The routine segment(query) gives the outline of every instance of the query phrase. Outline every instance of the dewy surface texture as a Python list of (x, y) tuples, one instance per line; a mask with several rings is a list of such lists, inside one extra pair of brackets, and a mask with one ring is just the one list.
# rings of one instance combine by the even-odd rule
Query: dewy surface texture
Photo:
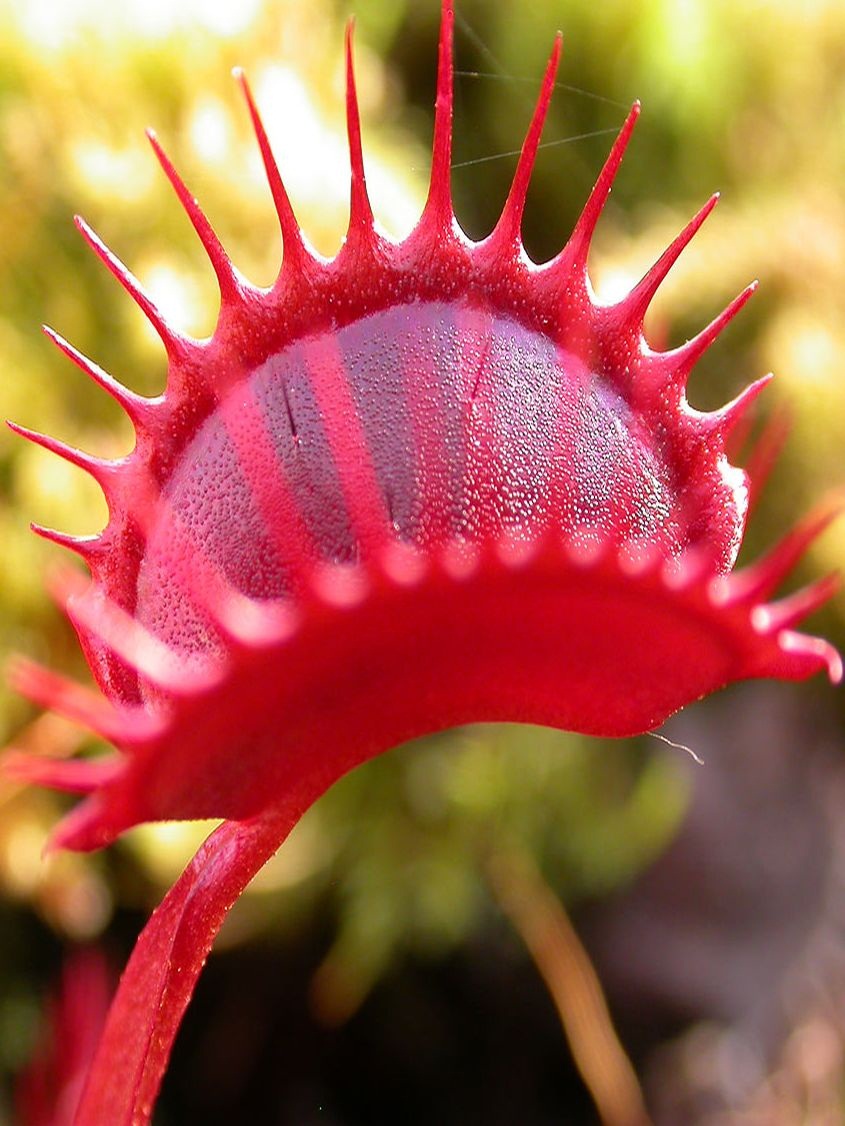
[(557, 39), (508, 200), (495, 231), (480, 244), (469, 241), (456, 222), (450, 195), (453, 3), (444, 0), (431, 186), (420, 224), (398, 244), (377, 231), (367, 197), (348, 34), (348, 122), (352, 171), (350, 232), (337, 258), (327, 262), (310, 252), (296, 222), (246, 83), (242, 80), (280, 221), (285, 252), (280, 277), (267, 292), (241, 278), (154, 137), (154, 149), (208, 252), (222, 291), (218, 328), (207, 342), (184, 338), (170, 329), (131, 275), (81, 220), (79, 230), (156, 326), (170, 359), (166, 392), (148, 401), (123, 388), (59, 337), (57, 344), (127, 409), (138, 435), (134, 451), (120, 462), (101, 461), (28, 431), (26, 435), (88, 469), (105, 489), (111, 519), (101, 535), (80, 539), (40, 530), (84, 556), (92, 583), (68, 579), (63, 594), (101, 692), (94, 693), (22, 660), (15, 675), (22, 691), (103, 734), (118, 750), (102, 759), (72, 762), (18, 757), (6, 767), (24, 778), (85, 795), (55, 833), (54, 845), (99, 848), (142, 820), (205, 817), (230, 819), (205, 845), (150, 922), (124, 976), (76, 1122), (147, 1123), (178, 1023), (216, 931), (232, 902), (309, 805), (346, 770), (404, 740), (461, 723), (486, 720), (529, 721), (592, 734), (624, 736), (652, 729), (678, 708), (739, 678), (841, 676), (840, 658), (826, 642), (793, 631), (834, 589), (829, 578), (780, 602), (767, 601), (834, 509), (817, 512), (758, 564), (733, 572), (747, 514), (748, 480), (725, 453), (730, 432), (765, 384), (762, 379), (722, 410), (701, 414), (688, 406), (684, 388), (694, 363), (751, 295), (751, 286), (695, 338), (671, 352), (652, 352), (642, 333), (643, 315), (654, 292), (717, 201), (712, 198), (629, 295), (613, 306), (596, 302), (586, 272), (590, 241), (639, 112), (634, 105), (566, 248), (543, 266), (528, 261), (520, 237), (522, 211), (560, 54)]

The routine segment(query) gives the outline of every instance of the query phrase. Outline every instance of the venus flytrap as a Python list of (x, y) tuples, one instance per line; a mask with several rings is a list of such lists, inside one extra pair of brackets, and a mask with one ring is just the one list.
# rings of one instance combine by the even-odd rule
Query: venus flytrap
[(92, 580), (62, 579), (58, 585), (100, 690), (97, 694), (22, 659), (13, 674), (20, 691), (91, 728), (117, 748), (100, 759), (56, 761), (18, 756), (6, 764), (18, 777), (84, 795), (53, 835), (52, 847), (98, 849), (145, 820), (223, 818), (145, 927), (120, 983), (76, 1118), (78, 1125), (148, 1123), (178, 1025), (217, 931), (235, 899), (312, 803), (348, 769), (410, 738), (474, 721), (526, 721), (594, 735), (627, 736), (652, 730), (685, 704), (736, 680), (754, 677), (801, 679), (821, 670), (840, 679), (841, 659), (831, 646), (794, 628), (834, 590), (829, 578), (778, 602), (768, 600), (836, 507), (817, 512), (756, 565), (733, 571), (745, 527), (750, 481), (726, 456), (729, 437), (767, 381), (759, 380), (721, 410), (703, 414), (688, 406), (684, 386), (695, 363), (751, 295), (751, 285), (697, 336), (670, 352), (652, 351), (643, 334), (643, 317), (660, 283), (716, 204), (713, 196), (636, 286), (614, 305), (595, 300), (587, 272), (589, 245), (640, 110), (635, 103), (566, 247), (548, 264), (531, 263), (521, 245), (521, 217), (562, 48), (557, 37), (502, 217), (486, 240), (470, 242), (454, 217), (450, 187), (453, 0), (443, 0), (431, 185), (420, 223), (403, 242), (389, 241), (375, 223), (367, 193), (349, 30), (347, 37), (347, 111), (352, 173), (349, 234), (335, 259), (316, 256), (300, 230), (245, 78), (239, 74), (281, 225), (284, 263), (273, 287), (260, 290), (241, 277), (154, 135), (149, 140), (208, 254), (222, 294), (217, 330), (201, 342), (175, 333), (128, 270), (81, 219), (79, 230), (158, 331), (170, 361), (166, 391), (154, 400), (130, 392), (53, 332), (57, 345), (125, 408), (136, 429), (135, 449), (117, 462), (98, 459), (31, 431), (21, 433), (89, 471), (105, 492), (111, 518), (101, 534), (83, 538), (38, 530), (84, 557)]

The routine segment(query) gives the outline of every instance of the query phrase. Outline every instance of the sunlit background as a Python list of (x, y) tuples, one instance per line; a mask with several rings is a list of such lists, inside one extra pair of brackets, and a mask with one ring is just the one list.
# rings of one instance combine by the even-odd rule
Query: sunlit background
[[(558, 967), (573, 996), (584, 986), (581, 941), (603, 984), (619, 1035), (659, 1124), (826, 1124), (841, 1120), (845, 995), (845, 801), (841, 693), (820, 684), (739, 688), (667, 725), (666, 735), (698, 752), (705, 764), (654, 740), (608, 744), (530, 728), (473, 728), (430, 739), (361, 768), (321, 800), (232, 912), (185, 1024), (155, 1121), (162, 1123), (592, 1123), (597, 1113), (563, 1029), (613, 1071), (601, 1030), (566, 1025), (513, 897), (560, 906)], [(217, 305), (213, 275), (142, 134), (152, 124), (247, 277), (269, 285), (280, 264), (279, 240), (258, 154), (230, 70), (246, 67), (300, 220), (311, 242), (326, 255), (339, 248), (347, 218), (348, 161), (343, 123), (343, 23), (354, 12), (368, 180), (378, 220), (394, 236), (408, 232), (421, 210), (428, 168), (438, 11), (435, 0), (32, 0), (0, 6), (0, 414), (106, 456), (130, 448), (129, 423), (38, 332), (44, 321), (138, 392), (160, 392), (166, 371), (157, 337), (76, 235), (71, 216), (81, 212), (140, 278), (176, 327), (203, 336), (213, 331)], [(787, 417), (790, 435), (747, 537), (747, 558), (759, 552), (817, 500), (845, 482), (845, 9), (839, 0), (536, 0), (462, 0), (458, 6), (454, 192), (460, 221), (475, 238), (489, 231), (501, 206), (554, 32), (563, 28), (566, 56), (528, 204), (524, 239), (538, 261), (564, 243), (628, 106), (639, 96), (645, 111), (597, 237), (590, 268), (600, 296), (621, 296), (715, 188), (723, 201), (656, 300), (648, 331), (660, 347), (685, 340), (755, 276), (761, 292), (699, 368), (689, 392), (695, 406), (713, 407), (768, 370), (777, 372), (759, 419)], [(40, 855), (65, 799), (0, 782), (0, 1122), (14, 1123), (14, 1082), (37, 1045), (46, 1002), (72, 949), (93, 944), (118, 968), (140, 927), (209, 826), (137, 828), (102, 856)], [(62, 553), (29, 533), (29, 520), (73, 532), (95, 532), (107, 519), (103, 498), (78, 470), (5, 432), (0, 435), (0, 645), (86, 678), (74, 636), (44, 592)], [(0, 683), (0, 744), (63, 755), (92, 744), (57, 717), (40, 715)], [(805, 579), (837, 567), (845, 555), (845, 520), (816, 546), (800, 572)], [(842, 598), (812, 624), (845, 646)]]

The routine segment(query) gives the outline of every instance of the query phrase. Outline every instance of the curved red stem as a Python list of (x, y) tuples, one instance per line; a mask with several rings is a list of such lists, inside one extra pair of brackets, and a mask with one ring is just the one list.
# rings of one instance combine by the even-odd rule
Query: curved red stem
[(228, 912), (253, 876), (276, 851), (299, 818), (300, 808), (285, 807), (245, 822), (226, 822), (206, 840), (144, 928), (123, 974), (77, 1111), (73, 1126), (143, 1126), (150, 1121), (154, 1103), (179, 1026), (213, 942)]

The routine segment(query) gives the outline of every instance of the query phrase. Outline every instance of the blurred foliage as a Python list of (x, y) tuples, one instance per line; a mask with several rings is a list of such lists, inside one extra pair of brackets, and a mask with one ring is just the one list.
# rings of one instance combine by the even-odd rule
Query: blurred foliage
[[(352, 9), (358, 15), (357, 52), (368, 174), (376, 214), (392, 234), (409, 230), (424, 200), (438, 17), (436, 0), (256, 0), (240, 5), (138, 0), (126, 5), (0, 2), (0, 414), (107, 456), (126, 452), (132, 435), (119, 410), (53, 351), (36, 329), (44, 320), (137, 391), (156, 394), (165, 381), (162, 352), (146, 323), (75, 235), (70, 216), (80, 210), (130, 265), (178, 327), (203, 335), (213, 330), (217, 296), (210, 271), (141, 134), (151, 123), (246, 275), (266, 285), (279, 265), (279, 244), (255, 146), (228, 74), (235, 63), (247, 68), (302, 224), (319, 251), (333, 253), (344, 234), (348, 167), (343, 132), (342, 24)], [(694, 405), (712, 407), (769, 367), (778, 373), (769, 404), (788, 404), (793, 430), (749, 540), (755, 552), (827, 490), (843, 483), (845, 384), (838, 371), (845, 348), (845, 199), (841, 190), (845, 161), (845, 8), (836, 0), (795, 4), (773, 0), (620, 0), (519, 3), (462, 0), (457, 26), (457, 103), (454, 185), (459, 218), (475, 238), (490, 230), (505, 194), (537, 82), (557, 24), (564, 20), (565, 60), (529, 200), (524, 238), (537, 260), (551, 256), (564, 243), (630, 101), (640, 96), (646, 110), (598, 235), (591, 265), (597, 291), (609, 298), (630, 286), (713, 188), (723, 189), (724, 203), (669, 278), (649, 318), (651, 336), (660, 346), (687, 338), (754, 275), (762, 293), (702, 364), (690, 391)], [(336, 938), (313, 983), (315, 1008), (328, 1023), (344, 1020), (395, 957), (412, 948), (433, 954), (462, 942), (492, 912), (482, 861), (500, 838), (527, 846), (567, 901), (602, 895), (633, 877), (668, 840), (684, 809), (685, 786), (647, 746), (608, 745), (534, 729), (478, 728), (431, 739), (370, 764), (339, 784), (311, 813), (233, 913), (220, 942), (235, 944), (266, 930), (295, 927), (319, 899), (331, 898), (337, 918)], [(25, 1056), (49, 955), (35, 956), (29, 947), (36, 932), (48, 950), (105, 933), (116, 907), (150, 909), (208, 826), (144, 828), (117, 846), (118, 859), (38, 856), (63, 801), (0, 783), (0, 889), (6, 902), (0, 932), (0, 1069), (13, 1070)], [(86, 671), (69, 629), (44, 595), (44, 578), (61, 553), (29, 534), (29, 519), (74, 532), (93, 531), (107, 519), (102, 497), (78, 471), (7, 434), (0, 435), (0, 655), (17, 650), (83, 677)], [(82, 740), (56, 721), (44, 722), (0, 683), (1, 738), (71, 752)], [(843, 557), (845, 530), (829, 532), (806, 567), (809, 574), (832, 568)], [(841, 601), (824, 624), (843, 642)]]

